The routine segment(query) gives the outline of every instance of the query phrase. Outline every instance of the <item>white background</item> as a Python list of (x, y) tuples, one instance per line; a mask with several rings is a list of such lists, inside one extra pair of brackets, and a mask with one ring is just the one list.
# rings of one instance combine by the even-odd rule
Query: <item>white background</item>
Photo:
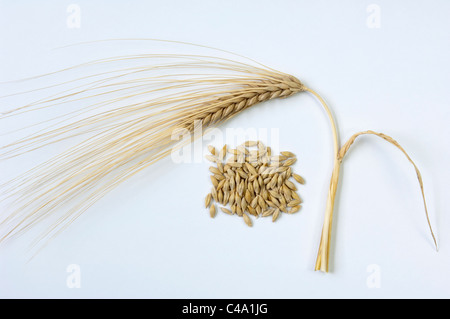
[[(99, 46), (56, 48), (85, 41), (119, 38), (155, 38), (193, 42), (236, 52), (293, 75), (323, 95), (333, 110), (338, 124), (342, 142), (358, 131), (370, 129), (391, 135), (405, 148), (422, 171), (431, 220), (441, 249), (436, 253), (426, 222), (418, 184), (413, 168), (396, 148), (374, 136), (363, 137), (357, 141), (343, 164), (334, 220), (330, 274), (313, 271), (319, 241), (331, 168), (332, 144), (326, 115), (313, 97), (305, 93), (283, 100), (272, 101), (249, 110), (222, 126), (223, 130), (234, 127), (274, 128), (279, 130), (281, 147), (296, 153), (300, 159), (294, 169), (308, 181), (299, 191), (305, 203), (300, 213), (280, 218), (276, 223), (260, 219), (250, 229), (238, 218), (220, 214), (212, 220), (203, 206), (203, 199), (209, 188), (208, 163), (175, 165), (168, 160), (123, 185), (104, 198), (28, 263), (27, 245), (36, 233), (32, 231), (0, 247), (0, 297), (5, 298), (313, 298), (449, 298), (450, 226), (448, 214), (449, 174), (449, 53), (450, 3), (446, 1), (173, 1), (76, 1), (81, 11), (80, 29), (67, 27), (69, 1), (0, 1), (0, 81), (14, 80), (47, 72), (100, 57), (113, 56), (128, 43), (116, 43), (103, 50)], [(1, 175), (41, 162), (38, 156), (0, 163)], [(81, 288), (69, 288), (67, 266), (79, 265)], [(367, 20), (373, 12), (367, 9), (374, 2), (380, 9), (380, 26), (375, 29)], [(375, 274), (380, 279), (376, 288), (369, 284)], [(141, 43), (139, 48), (146, 51), (146, 43)], [(8, 108), (0, 99), (0, 108)]]

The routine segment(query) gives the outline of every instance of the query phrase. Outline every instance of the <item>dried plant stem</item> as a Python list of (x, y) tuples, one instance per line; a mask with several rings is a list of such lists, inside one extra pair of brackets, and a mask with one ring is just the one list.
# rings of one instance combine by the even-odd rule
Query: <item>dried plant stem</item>
[(333, 217), (334, 201), (339, 179), (340, 166), (347, 152), (356, 139), (358, 137), (365, 134), (370, 134), (375, 135), (385, 140), (400, 149), (407, 158), (410, 163), (414, 166), (420, 186), (424, 205), (426, 218), (434, 244), (437, 251), (437, 242), (433, 232), (428, 213), (425, 197), (421, 173), (416, 165), (399, 143), (389, 136), (369, 130), (354, 134), (343, 146), (339, 151), (337, 155), (331, 179), (324, 222), (319, 249), (316, 261), (315, 270), (319, 270), (324, 272), (328, 272), (329, 258), (329, 253), (331, 237), (332, 217)]
[(338, 184), (340, 167), (341, 162), (338, 157), (339, 153), (339, 140), (336, 123), (330, 110), (323, 98), (316, 92), (308, 88), (304, 89), (313, 94), (318, 99), (328, 115), (331, 126), (333, 137), (334, 150), (333, 157), (334, 166), (330, 183), (326, 206), (325, 215), (318, 255), (316, 261), (315, 270), (320, 270), (328, 273), (329, 248), (330, 250), (331, 231), (335, 197)]
[(408, 160), (414, 167), (419, 183), (424, 206), (425, 212), (426, 217), (430, 232), (433, 239), (436, 250), (438, 250), (437, 242), (433, 231), (429, 217), (424, 191), (423, 182), (421, 174), (418, 168), (407, 153), (396, 140), (382, 133), (378, 133), (370, 130), (354, 134), (343, 146), (338, 154), (339, 158), (338, 158), (341, 163), (345, 155), (349, 149), (356, 139), (358, 137), (362, 135), (369, 134), (375, 135), (394, 145), (405, 155)]

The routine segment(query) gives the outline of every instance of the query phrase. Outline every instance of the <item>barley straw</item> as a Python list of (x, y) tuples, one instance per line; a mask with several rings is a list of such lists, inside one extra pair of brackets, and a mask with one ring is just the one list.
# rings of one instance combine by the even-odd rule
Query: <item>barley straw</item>
[[(307, 88), (305, 90), (311, 93), (318, 99), (328, 116), (331, 126), (333, 137), (333, 143), (334, 149), (333, 158), (333, 168), (326, 205), (325, 214), (320, 242), (315, 266), (315, 270), (319, 270), (323, 272), (329, 272), (329, 256), (331, 237), (333, 215), (335, 199), (339, 178), (341, 164), (346, 153), (357, 137), (364, 134), (373, 134), (380, 137), (394, 145), (402, 151), (415, 168), (422, 194), (425, 209), (425, 213), (428, 225), (437, 251), (437, 242), (431, 226), (425, 199), (421, 174), (417, 167), (403, 148), (394, 140), (390, 137), (382, 133), (378, 133), (371, 131), (367, 131), (354, 134), (342, 148), (339, 147), (339, 141), (336, 123), (328, 106), (324, 99), (317, 93), (311, 89)], [(297, 181), (301, 183), (301, 179), (296, 179)]]

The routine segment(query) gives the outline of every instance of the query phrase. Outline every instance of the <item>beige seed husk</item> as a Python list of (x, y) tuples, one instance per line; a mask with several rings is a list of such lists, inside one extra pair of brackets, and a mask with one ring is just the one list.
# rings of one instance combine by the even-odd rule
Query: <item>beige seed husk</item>
[(270, 200), (266, 200), (266, 204), (270, 207), (276, 207), (276, 205), (271, 201)]
[(233, 192), (231, 192), (229, 199), (229, 205), (232, 206), (233, 206), (233, 205), (235, 202), (235, 193)]
[(248, 215), (244, 213), (243, 216), (242, 214), (245, 223), (250, 227), (252, 227), (252, 223), (251, 219)]
[(265, 210), (267, 206), (262, 196), (259, 195), (257, 198), (258, 198), (258, 205), (264, 210)]
[(301, 184), (305, 184), (305, 180), (299, 175), (294, 173), (292, 175), (295, 180), (299, 183)]
[(211, 181), (214, 187), (217, 188), (218, 184), (218, 183), (217, 179), (213, 176), (210, 176)]
[(298, 205), (293, 207), (287, 212), (290, 214), (291, 214), (295, 213), (299, 211), (301, 207), (301, 205)]
[(281, 175), (278, 175), (277, 183), (277, 187), (280, 188), (282, 185), (284, 181), (283, 176), (284, 175), (279, 174)]
[(231, 194), (227, 191), (225, 191), (224, 194), (223, 203), (222, 201), (223, 205), (224, 205), (228, 204), (230, 195)]
[(218, 190), (217, 194), (218, 200), (219, 203), (223, 204), (223, 194), (222, 190)]
[(290, 189), (295, 191), (296, 189), (297, 191), (297, 188), (291, 181), (287, 180), (285, 182), (286, 186), (290, 188)]
[(244, 199), (245, 197), (246, 202), (250, 204), (252, 201), (252, 196), (249, 190), (247, 189), (245, 193)]
[(264, 188), (263, 188), (260, 195), (261, 195), (264, 200), (270, 199), (269, 198), (269, 192)]
[(287, 203), (284, 197), (280, 196), (279, 201), (282, 207), (284, 207), (288, 204)]
[(253, 208), (249, 205), (247, 206), (247, 210), (251, 215), (258, 216), (258, 215), (255, 209)]
[(214, 204), (213, 203), (210, 207), (209, 211), (210, 213), (210, 217), (213, 218), (215, 217), (216, 213), (216, 208)]
[(254, 191), (252, 183), (248, 183), (247, 188), (253, 195)]
[(248, 174), (243, 171), (242, 168), (238, 168), (240, 169), (237, 169), (237, 173), (239, 174), (241, 178), (247, 179), (248, 178)]
[(212, 193), (208, 193), (205, 199), (205, 207), (208, 208), (211, 202), (212, 195), (210, 194)]
[(260, 186), (256, 178), (255, 180), (254, 178), (253, 183), (253, 188), (256, 193), (259, 193), (260, 191)]
[(230, 186), (229, 181), (230, 180), (226, 179), (223, 185), (223, 189), (227, 191), (231, 190)]
[(258, 197), (256, 197), (251, 201), (250, 206), (254, 208), (257, 206), (258, 202)]
[(286, 202), (290, 202), (292, 199), (291, 193), (289, 190), (289, 192), (285, 192), (284, 191), (283, 196)]
[(221, 174), (220, 170), (216, 167), (212, 166), (209, 167), (210, 172), (213, 172), (211, 173), (216, 174), (221, 175)]
[(225, 180), (225, 176), (221, 174), (215, 174), (214, 176), (220, 183), (220, 181)]
[(299, 200), (293, 200), (289, 202), (288, 205), (289, 207), (293, 207), (298, 205), (302, 202)]
[(297, 156), (293, 153), (288, 151), (284, 151), (280, 152), (280, 153), (287, 158), (294, 157), (295, 157)]
[(280, 207), (281, 205), (277, 198), (273, 197), (271, 197), (271, 201), (276, 207)]
[(218, 155), (221, 160), (223, 161), (225, 159), (227, 152), (227, 145), (225, 144), (222, 148)]
[(283, 165), (283, 166), (287, 167), (292, 165), (298, 160), (295, 158), (291, 158), (287, 160), (286, 160)]
[(208, 161), (216, 163), (218, 163), (219, 159), (214, 156), (209, 155), (205, 155), (205, 157)]
[(255, 175), (259, 174), (258, 173), (253, 166), (253, 165), (250, 164), (250, 163), (246, 163), (244, 164), (247, 169), (248, 170), (250, 174)]
[(293, 168), (289, 167), (288, 168), (285, 173), (286, 173), (286, 178), (290, 178), (292, 175), (292, 169)]
[(220, 181), (216, 187), (217, 191), (218, 190), (222, 189), (226, 181), (225, 179), (224, 179)]
[(238, 216), (242, 216), (243, 214), (241, 207), (242, 206), (240, 206), (236, 204), (235, 203), (236, 209), (236, 213)]
[(279, 167), (275, 170), (279, 173), (282, 173), (287, 171), (288, 169), (289, 168), (285, 166), (281, 166)]
[(240, 196), (243, 196), (245, 188), (245, 185), (243, 180), (241, 180), (240, 184), (239, 182), (238, 192)]
[(277, 191), (273, 190), (269, 190), (269, 194), (273, 197), (278, 198), (280, 197), (280, 195)]
[(218, 154), (218, 153), (215, 147), (211, 145), (208, 145), (208, 149), (210, 153), (214, 156)]
[(235, 189), (236, 185), (235, 180), (234, 178), (230, 178), (229, 181), (230, 189), (233, 190)]
[(257, 141), (247, 141), (243, 144), (247, 147), (252, 147), (257, 146)]
[(224, 207), (219, 208), (225, 213), (229, 215), (233, 215), (233, 212), (230, 210)]
[(216, 188), (213, 187), (211, 191), (212, 196), (215, 201), (218, 201), (217, 195), (217, 191)]
[(247, 148), (243, 145), (239, 145), (237, 148), (237, 150), (241, 153), (246, 155), (250, 153), (249, 152)]
[(277, 207), (273, 213), (272, 218), (272, 222), (274, 222), (278, 219), (280, 212), (280, 211)]
[(262, 217), (266, 217), (270, 216), (274, 213), (275, 209), (271, 208), (268, 209), (262, 212)]
[(241, 203), (241, 207), (242, 211), (245, 211), (247, 208), (247, 203), (245, 198), (242, 198)]

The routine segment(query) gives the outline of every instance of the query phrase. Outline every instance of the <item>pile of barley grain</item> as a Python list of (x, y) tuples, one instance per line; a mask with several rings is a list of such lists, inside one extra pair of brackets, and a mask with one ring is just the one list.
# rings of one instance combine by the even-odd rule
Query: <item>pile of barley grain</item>
[(226, 145), (219, 151), (212, 146), (208, 146), (211, 155), (206, 155), (207, 159), (217, 165), (209, 168), (211, 173), (212, 191), (206, 196), (205, 205), (209, 209), (211, 217), (215, 217), (217, 211), (215, 202), (221, 205), (220, 209), (225, 213), (242, 217), (248, 226), (252, 226), (252, 221), (248, 214), (258, 217), (267, 217), (272, 216), (272, 221), (276, 221), (282, 212), (291, 214), (300, 211), (302, 200), (296, 192), (298, 187), (291, 181), (291, 177), (300, 184), (304, 184), (303, 178), (297, 174), (293, 173), (291, 167), (297, 160), (295, 154), (286, 151), (277, 156), (272, 156), (271, 148), (265, 146), (261, 141), (248, 141), (234, 149), (228, 149)]

